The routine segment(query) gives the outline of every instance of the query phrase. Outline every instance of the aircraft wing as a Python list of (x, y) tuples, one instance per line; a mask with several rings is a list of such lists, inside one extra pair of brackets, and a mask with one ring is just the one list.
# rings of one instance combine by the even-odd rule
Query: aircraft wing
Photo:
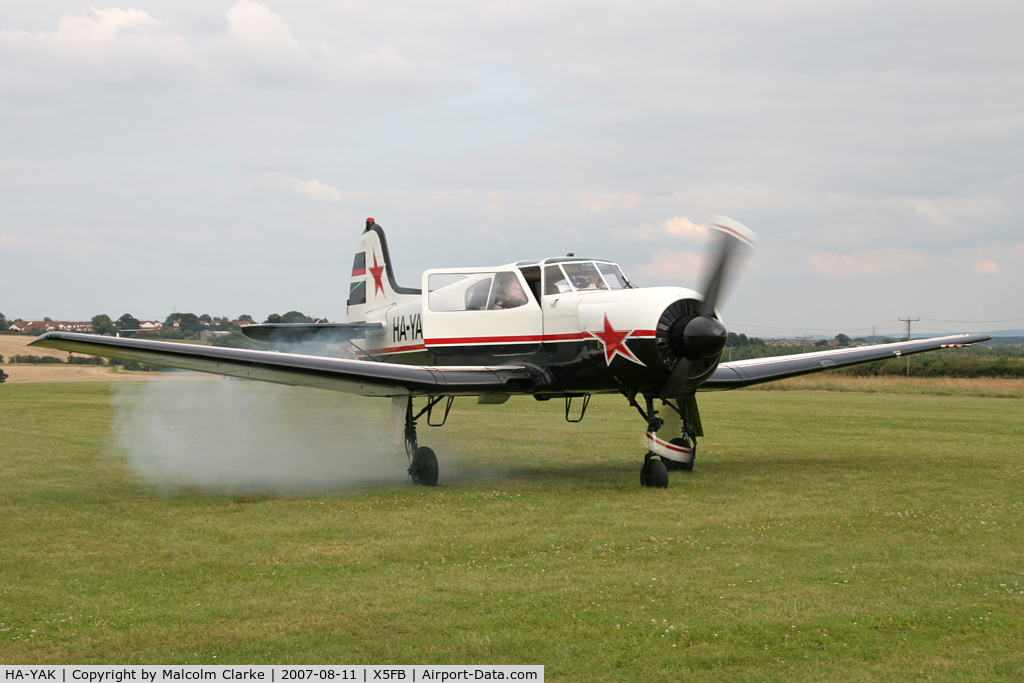
[(822, 371), (827, 369), (843, 367), (949, 347), (966, 346), (991, 339), (987, 334), (964, 334), (951, 336), (823, 351), (720, 363), (713, 375), (700, 386), (700, 390), (728, 390)]
[(383, 323), (266, 323), (243, 326), (241, 330), (244, 335), (258, 341), (278, 343), (314, 342), (338, 343), (360, 338), (383, 329)]
[(462, 367), (427, 367), (261, 351), (63, 332), (50, 332), (37, 337), (30, 345), (217, 374), (240, 378), (339, 391), (367, 396), (389, 397), (415, 395), (479, 395), (491, 393), (519, 393), (529, 391), (540, 379), (538, 372), (524, 366)]

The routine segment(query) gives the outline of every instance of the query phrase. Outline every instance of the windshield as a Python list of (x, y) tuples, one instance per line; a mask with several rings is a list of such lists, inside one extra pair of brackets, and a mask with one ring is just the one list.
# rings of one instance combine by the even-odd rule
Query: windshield
[(578, 290), (604, 290), (608, 289), (595, 265), (589, 262), (582, 263), (567, 263), (562, 265), (565, 272), (574, 288)]
[(598, 266), (608, 285), (612, 289), (624, 289), (632, 287), (629, 282), (622, 273), (620, 269), (616, 264), (606, 263), (599, 263)]
[(574, 291), (617, 290), (632, 287), (617, 265), (609, 263), (589, 262), (566, 262), (560, 265), (550, 264), (544, 268), (544, 292), (545, 296)]

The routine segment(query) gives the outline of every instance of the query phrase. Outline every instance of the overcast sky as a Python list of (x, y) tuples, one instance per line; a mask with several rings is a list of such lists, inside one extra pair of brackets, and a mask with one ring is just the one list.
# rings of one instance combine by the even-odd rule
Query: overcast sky
[(352, 252), (368, 215), (386, 229), (400, 285), (416, 286), (424, 268), (498, 264), (571, 252), (615, 259), (638, 285), (696, 285), (708, 243), (700, 227), (714, 212), (733, 217), (758, 232), (762, 242), (722, 308), (729, 329), (765, 335), (897, 333), (899, 316), (920, 318), (915, 333), (1024, 328), (1024, 4), (1017, 2), (562, 2), (236, 0), (91, 2), (0, 2), (0, 312), (11, 318), (86, 319), (98, 313), (162, 318), (173, 310), (234, 316), (295, 310), (343, 322)]

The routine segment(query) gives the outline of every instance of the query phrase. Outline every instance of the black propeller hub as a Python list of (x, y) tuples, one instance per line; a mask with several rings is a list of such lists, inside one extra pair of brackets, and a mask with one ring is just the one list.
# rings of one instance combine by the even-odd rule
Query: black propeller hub
[(699, 315), (688, 319), (680, 319), (671, 329), (671, 343), (673, 351), (679, 356), (692, 360), (713, 357), (720, 353), (727, 343), (727, 331), (724, 325), (716, 319), (711, 317)]

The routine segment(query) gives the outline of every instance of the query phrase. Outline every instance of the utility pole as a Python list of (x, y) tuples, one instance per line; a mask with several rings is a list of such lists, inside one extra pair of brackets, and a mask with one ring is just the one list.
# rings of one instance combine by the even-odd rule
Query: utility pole
[(911, 318), (909, 317), (905, 319), (903, 318), (898, 318), (902, 322), (907, 322), (907, 328), (906, 341), (911, 341), (911, 322), (921, 320), (918, 318)]
[[(906, 341), (911, 341), (911, 323), (914, 321), (919, 321), (919, 318), (911, 318), (909, 317), (905, 319), (901, 318), (898, 319), (902, 322), (906, 322), (907, 326), (907, 330)], [(908, 354), (907, 363), (907, 368), (906, 373), (909, 377), (910, 371), (910, 359)]]

